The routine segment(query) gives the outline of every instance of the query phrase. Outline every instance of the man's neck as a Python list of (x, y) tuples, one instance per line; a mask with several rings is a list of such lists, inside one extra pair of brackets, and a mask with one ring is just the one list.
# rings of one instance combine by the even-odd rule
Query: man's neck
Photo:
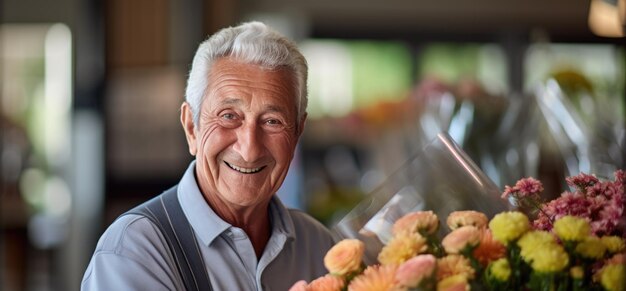
[(269, 202), (259, 205), (248, 207), (232, 207), (214, 195), (206, 194), (203, 193), (205, 200), (217, 215), (226, 222), (235, 227), (241, 228), (249, 238), (252, 244), (258, 259), (260, 258), (270, 237), (271, 232), (271, 228), (269, 216)]

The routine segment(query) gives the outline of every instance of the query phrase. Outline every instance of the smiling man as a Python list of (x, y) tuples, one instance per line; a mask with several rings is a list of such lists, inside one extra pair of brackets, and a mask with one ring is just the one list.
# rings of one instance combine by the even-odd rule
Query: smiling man
[(200, 45), (194, 58), (186, 90), (186, 100), (181, 107), (181, 121), (187, 140), (190, 154), (196, 156), (177, 186), (121, 216), (103, 233), (83, 278), (81, 290), (286, 290), (298, 280), (311, 280), (324, 274), (323, 257), (334, 241), (327, 229), (303, 212), (286, 209), (275, 195), (285, 178), (306, 118), (307, 91), (306, 87), (307, 67), (305, 59), (292, 42), (261, 23), (253, 22), (221, 30)]

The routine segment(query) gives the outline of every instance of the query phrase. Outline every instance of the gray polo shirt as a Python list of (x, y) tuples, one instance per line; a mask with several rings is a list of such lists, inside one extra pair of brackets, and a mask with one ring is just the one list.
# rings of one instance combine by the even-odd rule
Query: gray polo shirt
[[(272, 198), (269, 208), (272, 228), (271, 237), (261, 257), (258, 261), (252, 245), (244, 231), (225, 222), (206, 203), (197, 185), (194, 173), (196, 162), (192, 162), (179, 183), (178, 190), (178, 200), (195, 233), (214, 290), (288, 290), (291, 285), (301, 279), (310, 281), (328, 272), (323, 265), (323, 257), (333, 243), (330, 233), (323, 225), (301, 211), (286, 209), (276, 196)], [(125, 215), (114, 222), (105, 232), (100, 239), (82, 281), (81, 290), (184, 290), (180, 276), (177, 272), (175, 262), (169, 252), (164, 237), (149, 219), (136, 215)]]

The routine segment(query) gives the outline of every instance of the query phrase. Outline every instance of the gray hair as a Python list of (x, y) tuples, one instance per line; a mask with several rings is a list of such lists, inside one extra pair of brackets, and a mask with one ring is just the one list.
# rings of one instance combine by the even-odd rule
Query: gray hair
[(261, 22), (248, 22), (235, 27), (224, 28), (201, 43), (194, 57), (191, 70), (188, 77), (185, 98), (192, 110), (194, 124), (198, 126), (200, 108), (209, 87), (208, 79), (210, 70), (214, 61), (223, 57), (233, 57), (242, 62), (258, 65), (269, 69), (286, 68), (294, 73), (298, 96), (296, 96), (297, 122), (299, 123), (306, 112), (307, 102), (307, 64), (304, 57), (293, 42)]

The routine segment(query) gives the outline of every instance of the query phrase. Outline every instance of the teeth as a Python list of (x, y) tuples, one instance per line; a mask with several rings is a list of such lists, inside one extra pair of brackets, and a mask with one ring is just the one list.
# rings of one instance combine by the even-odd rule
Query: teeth
[(229, 167), (239, 172), (248, 174), (251, 173), (255, 173), (260, 171), (263, 167), (253, 168), (245, 168), (239, 167), (229, 163), (226, 163)]

